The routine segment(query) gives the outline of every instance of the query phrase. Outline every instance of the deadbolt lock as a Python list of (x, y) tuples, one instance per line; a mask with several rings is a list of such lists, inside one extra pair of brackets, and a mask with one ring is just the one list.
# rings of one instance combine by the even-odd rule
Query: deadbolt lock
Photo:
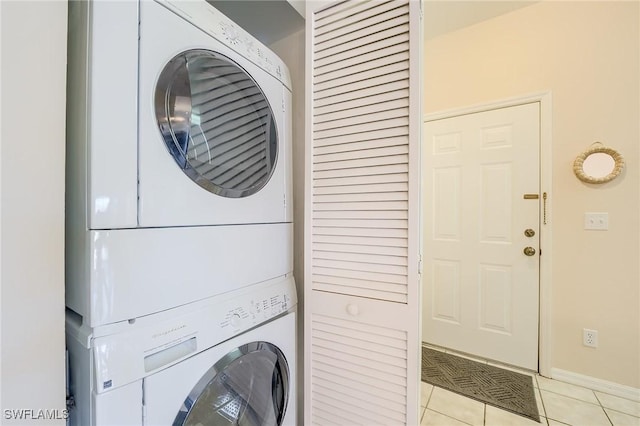
[(527, 229), (524, 231), (524, 235), (527, 237), (531, 237), (535, 236), (535, 231), (532, 229)]
[(525, 247), (523, 251), (526, 256), (531, 256), (535, 255), (536, 251), (533, 247)]

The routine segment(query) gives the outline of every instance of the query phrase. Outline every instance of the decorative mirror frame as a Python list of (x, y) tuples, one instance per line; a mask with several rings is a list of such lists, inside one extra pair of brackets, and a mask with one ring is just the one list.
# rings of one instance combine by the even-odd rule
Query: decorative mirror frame
[[(578, 179), (586, 183), (597, 184), (607, 183), (617, 177), (621, 172), (624, 166), (624, 158), (615, 150), (605, 146), (599, 142), (595, 142), (591, 147), (582, 153), (575, 159), (573, 167), (574, 172)], [(595, 177), (585, 174), (583, 167), (584, 161), (591, 155), (596, 153), (603, 153), (611, 156), (615, 162), (614, 169), (608, 175), (601, 177)]]

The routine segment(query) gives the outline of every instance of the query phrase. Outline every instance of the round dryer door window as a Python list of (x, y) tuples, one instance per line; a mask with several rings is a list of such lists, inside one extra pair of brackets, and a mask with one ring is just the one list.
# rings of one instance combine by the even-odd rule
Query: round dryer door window
[(211, 51), (198, 49), (186, 51), (173, 58), (161, 72), (155, 91), (155, 111), (159, 128), (169, 153), (186, 175), (203, 188), (218, 195), (233, 198), (245, 197), (255, 193), (265, 186), (275, 168), (278, 147), (277, 134), (273, 113), (266, 97), (258, 85), (244, 69), (227, 57)]
[(218, 361), (199, 381), (186, 399), (173, 424), (175, 426), (226, 426), (230, 425), (247, 426), (281, 426), (287, 406), (289, 381), (289, 368), (283, 353), (275, 346), (266, 342), (253, 342), (237, 348)]

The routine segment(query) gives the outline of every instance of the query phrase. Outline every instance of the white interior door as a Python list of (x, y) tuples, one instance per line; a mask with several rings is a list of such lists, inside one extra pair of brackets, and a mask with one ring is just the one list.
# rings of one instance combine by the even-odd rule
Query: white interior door
[(420, 337), (419, 332), (420, 292), (418, 276), (420, 156), (421, 114), (420, 2), (414, 1), (348, 1), (320, 5), (307, 2), (307, 117), (305, 203), (305, 416), (304, 425), (419, 425)]
[(436, 345), (533, 370), (538, 370), (539, 254), (539, 171), (540, 133), (539, 102), (431, 121), (424, 123), (423, 168), (424, 259), (425, 263), (423, 279), (423, 341)]

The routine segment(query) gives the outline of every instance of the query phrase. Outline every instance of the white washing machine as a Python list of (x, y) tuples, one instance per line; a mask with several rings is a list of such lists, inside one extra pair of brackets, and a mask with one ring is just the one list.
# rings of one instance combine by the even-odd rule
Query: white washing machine
[(276, 55), (204, 1), (163, 1), (115, 2), (91, 1), (69, 3), (69, 32), (67, 174), (67, 306), (83, 318), (83, 322), (93, 327), (138, 318), (227, 292), (258, 282), (285, 276), (292, 271), (291, 134), (291, 84), (287, 68)]
[(170, 425), (248, 425), (262, 426), (295, 425), (296, 403), (295, 289), (292, 280), (260, 283), (229, 296), (220, 296), (212, 303), (200, 303), (178, 312), (162, 313), (125, 325), (101, 327), (92, 331), (80, 324), (79, 318), (69, 311), (67, 317), (67, 342), (70, 366), (70, 390), (77, 404), (70, 412), (70, 424), (83, 426)]

